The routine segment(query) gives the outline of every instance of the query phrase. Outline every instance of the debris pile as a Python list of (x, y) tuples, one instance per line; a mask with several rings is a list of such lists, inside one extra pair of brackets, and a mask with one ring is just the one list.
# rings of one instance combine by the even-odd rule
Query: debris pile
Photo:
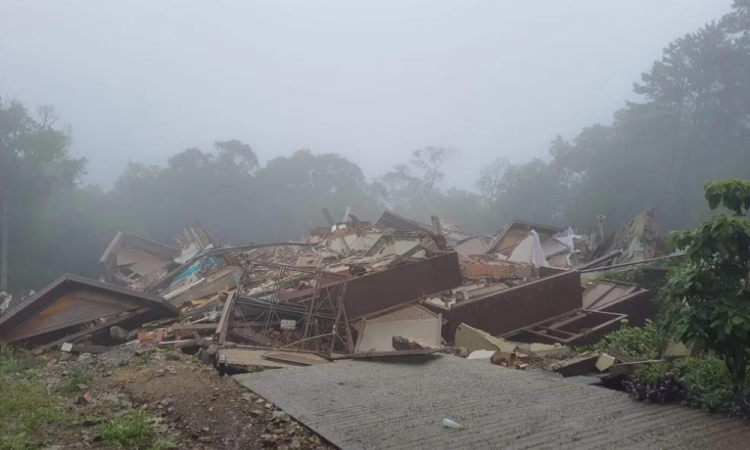
[[(449, 219), (433, 217), (430, 226), (386, 210), (374, 225), (361, 220), (349, 209), (341, 222), (334, 222), (328, 210), (323, 211), (329, 226), (312, 229), (298, 242), (220, 246), (196, 223), (184, 229), (170, 246), (122, 231), (117, 233), (100, 258), (101, 282), (66, 274), (0, 318), (0, 338), (5, 342), (43, 349), (61, 348), (76, 353), (101, 353), (116, 345), (136, 341), (144, 345), (178, 348), (226, 370), (325, 364), (338, 359), (432, 353), (454, 347), (495, 352), (490, 358), (495, 364), (519, 368), (546, 360), (538, 352), (550, 346), (582, 346), (600, 338), (627, 318), (637, 325), (653, 315), (649, 290), (619, 282), (597, 281), (583, 292), (580, 267), (597, 270), (610, 264), (648, 260), (663, 255), (661, 230), (651, 210), (640, 215), (628, 226), (604, 240), (602, 229), (564, 228), (513, 220), (493, 236), (474, 236)], [(468, 329), (485, 330), (480, 347), (461, 344)], [(602, 254), (618, 256), (603, 260)]]

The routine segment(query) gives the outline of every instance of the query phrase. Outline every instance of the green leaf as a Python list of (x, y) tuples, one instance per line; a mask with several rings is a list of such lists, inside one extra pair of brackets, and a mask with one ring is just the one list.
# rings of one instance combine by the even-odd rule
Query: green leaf
[(709, 204), (710, 209), (715, 209), (719, 206), (721, 199), (721, 194), (710, 194), (706, 193), (706, 198)]

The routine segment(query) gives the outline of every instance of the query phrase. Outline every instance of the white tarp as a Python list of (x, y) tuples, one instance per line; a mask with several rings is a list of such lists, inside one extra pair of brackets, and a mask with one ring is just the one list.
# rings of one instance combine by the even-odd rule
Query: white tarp
[(513, 261), (531, 264), (538, 267), (545, 267), (549, 266), (537, 232), (532, 229), (528, 236), (519, 243), (515, 248), (508, 259)]
[(575, 234), (572, 228), (569, 227), (567, 230), (558, 233), (554, 235), (554, 239), (565, 245), (571, 252), (575, 251), (575, 247), (574, 240), (582, 237)]

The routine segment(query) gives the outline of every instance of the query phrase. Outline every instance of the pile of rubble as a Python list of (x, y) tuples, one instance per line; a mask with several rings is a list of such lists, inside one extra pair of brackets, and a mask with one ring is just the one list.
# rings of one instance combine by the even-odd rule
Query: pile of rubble
[(582, 278), (582, 271), (599, 272), (609, 266), (640, 262), (666, 255), (654, 213), (649, 210), (621, 231), (605, 237), (602, 229), (562, 228), (513, 220), (494, 236), (474, 236), (449, 220), (433, 217), (430, 226), (386, 210), (376, 223), (363, 222), (350, 212), (338, 223), (324, 210), (329, 226), (313, 229), (298, 242), (219, 246), (200, 225), (192, 225), (178, 234), (175, 247), (119, 231), (100, 257), (101, 279), (95, 280), (65, 274), (0, 318), (0, 340), (10, 344), (80, 353), (101, 353), (126, 342), (180, 349), (224, 370), (326, 364), (342, 358), (366, 358), (430, 353), (460, 346), (461, 327), (473, 327), (494, 338), (515, 342), (513, 349), (501, 348), (492, 361), (503, 366), (523, 367), (540, 354), (534, 346), (567, 346), (588, 344), (617, 328), (625, 317), (637, 325), (653, 315), (649, 291), (637, 286), (603, 280), (592, 284)]

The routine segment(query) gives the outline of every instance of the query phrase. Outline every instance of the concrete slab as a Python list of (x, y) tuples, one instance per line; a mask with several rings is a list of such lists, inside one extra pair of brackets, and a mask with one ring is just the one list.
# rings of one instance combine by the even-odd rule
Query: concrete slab
[[(241, 375), (234, 377), (238, 382), (267, 399), (342, 449), (524, 449), (528, 448), (543, 449), (745, 449), (750, 439), (750, 427), (747, 423), (682, 407), (635, 403), (622, 393), (491, 365), (483, 361), (471, 361), (452, 356), (437, 355), (375, 361), (347, 361), (331, 364)], [(441, 423), (443, 418), (449, 418), (465, 426), (465, 430), (447, 429)]]

